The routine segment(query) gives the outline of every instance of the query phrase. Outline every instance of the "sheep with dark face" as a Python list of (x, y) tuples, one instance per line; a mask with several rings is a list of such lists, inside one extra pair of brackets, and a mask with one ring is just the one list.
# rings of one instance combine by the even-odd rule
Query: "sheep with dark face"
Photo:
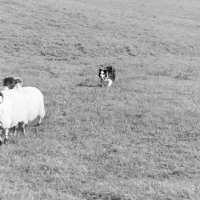
[[(22, 124), (22, 128), (24, 135), (25, 133), (25, 125), (29, 123), (28, 122), (33, 120), (39, 116), (40, 117), (38, 125), (39, 124), (40, 124), (45, 115), (44, 103), (44, 99), (43, 95), (40, 90), (34, 87), (22, 87), (22, 82), (20, 78), (13, 78), (15, 83), (15, 85), (12, 89), (8, 89), (1, 92), (0, 95), (1, 99), (0, 100), (0, 125), (5, 131), (5, 138), (7, 141), (8, 137), (8, 132), (9, 128), (15, 127), (16, 128), (20, 122)], [(11, 80), (11, 84), (7, 84), (7, 88), (11, 88), (10, 86), (13, 82)], [(8, 79), (4, 79), (5, 81)], [(8, 77), (11, 78), (13, 77)]]
[[(5, 77), (3, 80), (3, 84), (4, 90), (6, 90), (13, 89), (16, 85), (18, 83), (22, 86), (23, 83), (21, 79), (17, 77), (16, 78), (10, 77)], [(18, 125), (15, 126), (11, 128), (14, 132), (14, 136), (15, 136), (17, 131)]]

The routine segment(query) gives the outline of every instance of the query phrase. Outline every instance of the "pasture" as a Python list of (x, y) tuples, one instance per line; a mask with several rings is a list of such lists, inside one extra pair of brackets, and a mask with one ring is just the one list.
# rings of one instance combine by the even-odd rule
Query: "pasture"
[[(45, 99), (46, 115), (43, 122), (39, 127), (35, 127), (35, 121), (27, 125), (25, 138), (20, 132), (15, 138), (11, 132), (9, 144), (0, 146), (0, 200), (9, 200), (110, 200), (178, 200), (183, 199), (196, 200), (200, 199), (200, 48), (200, 1), (196, 0), (57, 0), (0, 0), (0, 65), (1, 79), (7, 76), (20, 77), (26, 85), (35, 86), (43, 92)], [(98, 69), (100, 65), (110, 64), (116, 68), (116, 80), (110, 88), (99, 87)]]

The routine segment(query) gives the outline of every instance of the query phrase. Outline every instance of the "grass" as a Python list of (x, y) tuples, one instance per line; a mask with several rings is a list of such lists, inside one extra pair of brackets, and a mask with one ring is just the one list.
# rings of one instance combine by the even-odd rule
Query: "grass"
[[(199, 15), (200, 3), (196, 0), (189, 1), (162, 0), (148, 1), (124, 0), (94, 1), (84, 0), (45, 0), (41, 1), (19, 0), (1, 0), (0, 5), (0, 22), (1, 26), (0, 35), (0, 61), (1, 77), (10, 76), (17, 76), (22, 78), (24, 84), (38, 87), (43, 93), (45, 97), (46, 116), (41, 126), (35, 127), (33, 122), (28, 125), (25, 138), (19, 133), (15, 138), (11, 133), (9, 145), (0, 146), (0, 199), (34, 199), (105, 200), (109, 199), (116, 200), (164, 200), (186, 199), (195, 200), (200, 199), (200, 168), (199, 101), (200, 81), (199, 77), (200, 49), (198, 43), (200, 39), (199, 32)], [(116, 68), (117, 76), (115, 83), (111, 88), (99, 88), (98, 70), (99, 65), (111, 64)]]

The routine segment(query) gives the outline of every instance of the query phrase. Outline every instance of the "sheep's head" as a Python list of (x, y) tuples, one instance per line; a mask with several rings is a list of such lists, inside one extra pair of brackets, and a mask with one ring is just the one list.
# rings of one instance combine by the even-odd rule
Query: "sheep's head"
[(4, 89), (13, 89), (15, 87), (16, 83), (15, 79), (12, 77), (7, 77), (3, 79), (3, 83)]
[(23, 82), (20, 78), (16, 77), (16, 78), (11, 77), (7, 77), (3, 79), (3, 82), (4, 90), (11, 89), (12, 89), (17, 86), (17, 87), (21, 86), (22, 88)]

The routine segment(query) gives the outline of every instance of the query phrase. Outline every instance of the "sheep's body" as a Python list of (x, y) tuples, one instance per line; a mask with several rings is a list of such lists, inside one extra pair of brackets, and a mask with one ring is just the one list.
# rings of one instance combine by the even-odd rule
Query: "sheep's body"
[[(27, 115), (28, 114), (26, 109), (24, 109), (24, 105), (26, 104), (25, 100), (19, 92), (14, 90), (5, 90), (1, 92), (1, 99), (2, 101), (0, 103), (0, 125), (3, 130), (5, 130), (5, 139), (8, 139), (8, 132), (10, 128), (14, 127), (16, 128), (20, 122), (23, 122)], [(2, 144), (2, 139), (0, 136), (0, 141)]]
[[(8, 132), (9, 128), (16, 127), (17, 127), (19, 123), (22, 123), (23, 132), (25, 135), (25, 124), (28, 124), (28, 122), (33, 120), (39, 116), (40, 117), (39, 124), (40, 124), (45, 115), (43, 94), (37, 88), (33, 87), (21, 87), (21, 86), (17, 84), (15, 88), (12, 90), (5, 90), (1, 92), (2, 100), (2, 102), (0, 99), (0, 125), (5, 131), (5, 139), (8, 139)], [(1, 142), (3, 138), (0, 138)]]
[(3, 129), (12, 128), (10, 127), (17, 126), (19, 122), (21, 122), (26, 118), (27, 114), (27, 110), (25, 108), (24, 110), (25, 100), (19, 92), (14, 90), (5, 90), (1, 92), (3, 95), (2, 103), (0, 103), (0, 123)]
[(26, 105), (27, 117), (26, 118), (23, 122), (26, 124), (28, 124), (29, 121), (32, 121), (39, 116), (40, 117), (39, 124), (40, 124), (42, 119), (43, 119), (45, 115), (44, 102), (44, 98), (42, 93), (41, 92), (41, 91), (34, 87), (23, 87), (16, 85), (16, 87), (14, 90), (20, 91), (19, 92), (23, 97), (25, 99)]

